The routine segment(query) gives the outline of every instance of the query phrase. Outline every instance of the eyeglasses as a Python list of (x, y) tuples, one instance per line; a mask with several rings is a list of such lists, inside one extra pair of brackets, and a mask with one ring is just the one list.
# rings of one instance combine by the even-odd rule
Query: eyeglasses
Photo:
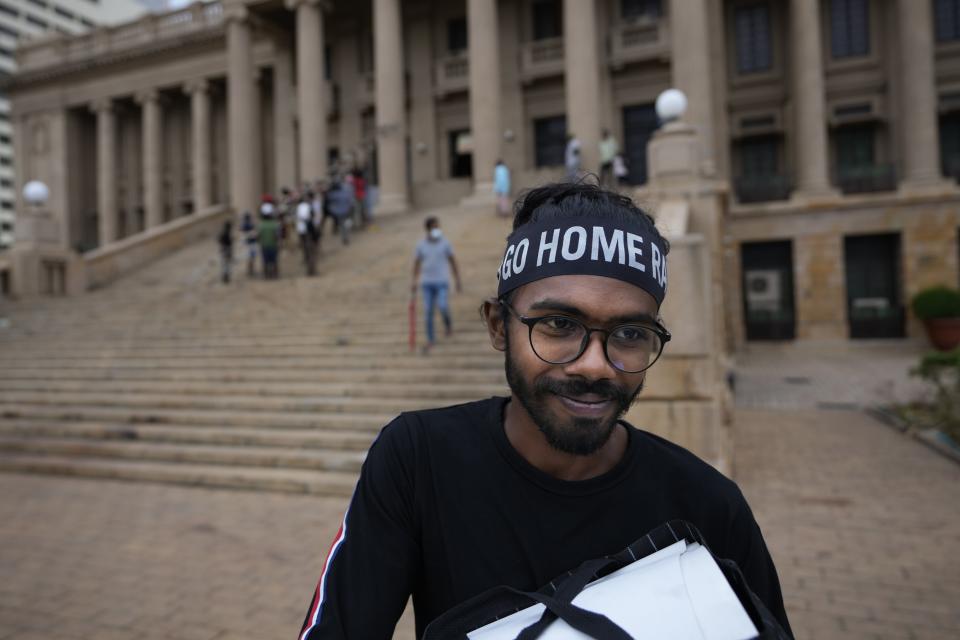
[(669, 331), (658, 321), (654, 327), (638, 324), (622, 324), (610, 330), (588, 327), (578, 320), (564, 315), (552, 315), (537, 317), (527, 317), (520, 314), (503, 300), (498, 300), (502, 305), (521, 322), (528, 326), (530, 347), (541, 360), (550, 364), (566, 364), (577, 360), (585, 351), (592, 333), (597, 332), (604, 334), (603, 345), (605, 357), (615, 369), (627, 373), (639, 373), (651, 367), (659, 359), (665, 345), (671, 338)]

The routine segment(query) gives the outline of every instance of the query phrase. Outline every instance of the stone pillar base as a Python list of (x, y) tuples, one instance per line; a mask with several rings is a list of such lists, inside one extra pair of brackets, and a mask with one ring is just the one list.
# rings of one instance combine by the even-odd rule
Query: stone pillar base
[(406, 213), (411, 210), (410, 204), (405, 195), (401, 194), (381, 193), (378, 201), (373, 210), (374, 218), (384, 217)]
[(943, 178), (937, 178), (930, 180), (905, 180), (898, 185), (898, 195), (902, 197), (920, 197), (933, 196), (954, 195), (960, 191), (956, 182)]
[(82, 293), (87, 289), (83, 259), (72, 250), (52, 247), (15, 247), (10, 250), (11, 295), (18, 298), (27, 298), (39, 296), (70, 296)]
[(483, 183), (476, 183), (474, 189), (473, 193), (461, 199), (460, 206), (495, 207), (497, 199), (493, 191), (493, 182), (485, 182)]

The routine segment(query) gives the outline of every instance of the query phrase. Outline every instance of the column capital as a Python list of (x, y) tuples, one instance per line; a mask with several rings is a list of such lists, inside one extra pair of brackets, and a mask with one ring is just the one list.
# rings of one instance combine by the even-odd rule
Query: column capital
[(294, 11), (301, 5), (306, 5), (320, 8), (321, 10), (329, 13), (333, 10), (332, 3), (328, 0), (284, 0), (285, 7), (289, 10)]
[(203, 93), (207, 94), (210, 93), (210, 83), (207, 78), (195, 78), (184, 82), (183, 89), (184, 93), (191, 96), (198, 93)]
[(137, 104), (144, 105), (144, 104), (158, 102), (160, 99), (159, 91), (155, 88), (142, 90), (134, 94), (134, 100)]
[(223, 19), (225, 23), (233, 22), (248, 23), (251, 16), (249, 11), (246, 6), (242, 4), (233, 3), (224, 7)]
[(115, 105), (113, 99), (109, 97), (94, 99), (89, 105), (89, 110), (94, 113), (107, 112), (111, 112), (115, 111)]

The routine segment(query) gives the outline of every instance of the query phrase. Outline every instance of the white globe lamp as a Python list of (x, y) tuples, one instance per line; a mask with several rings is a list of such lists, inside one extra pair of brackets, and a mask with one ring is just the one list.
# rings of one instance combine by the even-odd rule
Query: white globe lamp
[(666, 123), (680, 119), (686, 110), (688, 102), (685, 94), (680, 90), (671, 88), (664, 91), (657, 97), (655, 104), (655, 109), (658, 116), (662, 122)]
[(49, 197), (49, 189), (45, 183), (37, 180), (31, 180), (23, 187), (22, 194), (27, 203), (33, 206), (38, 207), (44, 205), (47, 201)]

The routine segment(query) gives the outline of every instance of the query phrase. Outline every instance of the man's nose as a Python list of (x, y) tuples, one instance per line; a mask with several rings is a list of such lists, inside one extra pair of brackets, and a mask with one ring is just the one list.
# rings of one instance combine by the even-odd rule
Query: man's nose
[(565, 370), (568, 374), (577, 375), (589, 380), (609, 379), (615, 376), (616, 372), (606, 357), (604, 347), (605, 334), (598, 332), (592, 332), (589, 337), (585, 350), (577, 359), (565, 366)]

